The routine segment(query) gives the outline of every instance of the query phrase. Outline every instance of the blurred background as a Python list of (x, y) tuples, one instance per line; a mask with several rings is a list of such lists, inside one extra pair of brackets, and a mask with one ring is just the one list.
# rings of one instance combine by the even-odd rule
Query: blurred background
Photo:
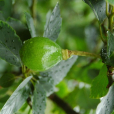
[[(99, 24), (95, 17), (94, 13), (91, 9), (84, 1), (80, 0), (36, 0), (34, 7), (34, 23), (36, 30), (38, 36), (43, 36), (44, 28), (46, 21), (46, 16), (49, 10), (51, 10), (52, 11), (56, 4), (59, 2), (62, 21), (61, 31), (58, 38), (57, 42), (62, 48), (66, 49), (84, 51), (96, 53), (100, 53), (103, 44), (100, 38), (99, 29)], [(98, 60), (93, 58), (83, 57), (78, 57), (77, 61), (76, 62), (71, 69), (63, 81), (60, 82), (55, 88), (56, 91), (55, 94), (64, 101), (70, 105), (70, 107), (81, 114), (95, 114), (95, 110), (100, 100), (98, 99), (91, 99), (90, 96), (90, 89), (92, 81), (98, 74), (99, 70), (102, 66), (102, 62)], [(4, 17), (8, 20), (9, 24), (13, 26), (17, 33), (20, 37), (22, 41), (26, 40), (30, 38), (30, 34), (27, 28), (26, 21), (24, 13), (28, 12), (32, 14), (31, 9), (32, 0), (12, 0), (12, 5), (10, 0), (9, 1), (5, 0), (7, 3), (6, 10), (4, 7)], [(22, 80), (20, 79), (14, 81), (14, 85), (8, 88), (4, 88), (0, 87), (0, 110), (4, 104), (9, 97), (19, 84)], [(47, 107), (45, 113), (46, 114), (65, 114), (65, 111), (61, 109), (61, 107), (48, 98), (47, 99)], [(5, 72), (12, 72), (17, 75), (20, 73), (20, 69), (14, 66), (10, 65), (3, 60), (0, 59), (0, 76)], [(29, 108), (29, 106), (25, 103), (21, 109), (15, 114), (28, 114)], [(12, 22), (13, 19), (8, 19), (9, 16), (18, 20), (13, 23)]]

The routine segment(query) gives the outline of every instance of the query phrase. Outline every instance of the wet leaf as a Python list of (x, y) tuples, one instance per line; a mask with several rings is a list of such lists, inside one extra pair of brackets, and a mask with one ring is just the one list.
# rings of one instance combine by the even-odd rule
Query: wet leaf
[(54, 41), (56, 41), (60, 32), (61, 25), (62, 23), (62, 19), (60, 15), (59, 3), (58, 5), (58, 2), (54, 9), (51, 15), (50, 11), (49, 13), (48, 11), (46, 22), (45, 30), (43, 36), (44, 37), (46, 37)]
[(97, 107), (96, 112), (96, 114), (111, 114), (114, 109), (114, 85), (112, 85), (109, 89), (109, 90), (106, 96), (102, 98), (102, 99), (100, 103)]
[(29, 82), (32, 77), (31, 75), (30, 77), (26, 78), (18, 87), (11, 96), (5, 104), (0, 112), (0, 114), (13, 114), (18, 110), (19, 110), (28, 97), (29, 95), (30, 89), (31, 88), (27, 86), (28, 81)]
[(0, 37), (1, 35), (0, 40), (0, 57), (5, 60), (11, 64), (15, 65), (20, 67), (21, 66), (21, 62), (20, 58), (19, 51), (22, 45), (22, 43), (20, 39), (16, 34), (14, 30), (6, 23), (2, 21), (0, 21)]
[(54, 85), (58, 84), (61, 80), (62, 81), (65, 76), (66, 76), (70, 69), (77, 59), (77, 56), (73, 56), (73, 57), (67, 60), (64, 60), (59, 63), (55, 66), (47, 71), (43, 72), (40, 73), (41, 76), (53, 77), (52, 78), (54, 81)]
[(103, 22), (106, 17), (106, 4), (105, 0), (84, 0), (92, 9), (96, 17), (99, 21), (101, 24)]
[(37, 82), (35, 86), (34, 94), (33, 99), (33, 114), (44, 114), (45, 113), (46, 103), (46, 92), (42, 86), (42, 85)]

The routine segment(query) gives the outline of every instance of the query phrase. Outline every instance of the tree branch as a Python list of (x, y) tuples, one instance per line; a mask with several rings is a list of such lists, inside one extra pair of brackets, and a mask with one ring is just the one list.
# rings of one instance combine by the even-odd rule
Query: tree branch
[(54, 102), (66, 112), (66, 114), (80, 114), (76, 112), (64, 101), (55, 94), (53, 94), (49, 96), (49, 100), (50, 99)]

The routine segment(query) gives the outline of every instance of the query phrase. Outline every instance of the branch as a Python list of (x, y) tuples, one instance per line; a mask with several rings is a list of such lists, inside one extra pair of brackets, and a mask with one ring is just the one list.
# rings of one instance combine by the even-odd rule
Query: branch
[(30, 107), (30, 109), (32, 109), (32, 105), (31, 98), (29, 96), (27, 99), (27, 102)]
[(76, 112), (64, 101), (55, 94), (53, 94), (49, 96), (49, 100), (50, 99), (54, 102), (66, 112), (66, 114), (80, 114)]

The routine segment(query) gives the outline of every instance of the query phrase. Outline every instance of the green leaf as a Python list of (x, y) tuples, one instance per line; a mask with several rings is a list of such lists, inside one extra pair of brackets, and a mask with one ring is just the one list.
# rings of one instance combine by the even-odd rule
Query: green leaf
[(113, 112), (114, 108), (114, 85), (112, 85), (109, 89), (109, 90), (106, 96), (102, 98), (102, 99), (100, 103), (97, 107), (96, 112), (96, 114), (111, 114)]
[(98, 22), (102, 23), (106, 17), (106, 4), (105, 0), (84, 0), (92, 9), (94, 11), (96, 18), (100, 21)]
[[(77, 86), (74, 90), (65, 97), (64, 100), (73, 108), (76, 106), (78, 106), (82, 109), (88, 110), (89, 109), (95, 109), (99, 102), (99, 100), (97, 99), (91, 99), (89, 95), (90, 95), (90, 88), (85, 87), (81, 88)], [(85, 114), (84, 112), (83, 114)]]
[(42, 86), (42, 85), (37, 82), (35, 86), (34, 94), (33, 99), (33, 114), (44, 114), (45, 113), (46, 103), (46, 92)]
[(15, 80), (15, 75), (10, 73), (5, 73), (1, 76), (3, 77), (0, 77), (0, 86), (5, 87), (10, 87), (13, 83)]
[(104, 64), (100, 71), (99, 75), (93, 80), (91, 88), (91, 98), (99, 98), (104, 96), (104, 94), (105, 96), (108, 91), (108, 89), (106, 88), (108, 84), (107, 72), (107, 68), (105, 64)]
[(1, 9), (6, 20), (11, 14), (12, 4), (12, 0), (4, 0), (5, 3), (3, 8)]
[(54, 85), (55, 87), (54, 83), (54, 79), (53, 81), (52, 77), (42, 77), (39, 79), (39, 83), (42, 85), (46, 92), (47, 96), (48, 96), (52, 93), (54, 92)]
[(109, 4), (114, 5), (114, 0), (106, 0)]
[(30, 14), (26, 12), (25, 15), (27, 23), (31, 36), (32, 37), (36, 37), (37, 36), (34, 25), (33, 19)]
[(18, 36), (19, 34), (20, 39), (23, 41), (27, 40), (27, 39), (31, 38), (31, 37), (30, 33), (28, 29), (25, 25), (25, 24), (21, 22), (21, 21), (14, 18), (9, 17), (6, 21), (16, 32)]
[(114, 35), (109, 31), (108, 30), (107, 37), (108, 35), (107, 40), (107, 56), (110, 57), (114, 50)]
[(77, 59), (77, 56), (73, 56), (73, 57), (67, 60), (64, 60), (60, 62), (55, 66), (47, 71), (43, 72), (40, 73), (41, 76), (53, 77), (52, 78), (54, 81), (54, 85), (58, 84), (61, 80), (62, 81), (65, 76), (66, 76), (70, 69)]
[(11, 64), (15, 65), (20, 67), (21, 66), (21, 62), (20, 58), (19, 51), (22, 45), (20, 38), (16, 35), (15, 31), (6, 23), (2, 21), (0, 21), (0, 57), (5, 60)]
[(58, 2), (54, 9), (51, 15), (50, 11), (49, 13), (48, 11), (46, 22), (45, 29), (43, 36), (44, 37), (50, 38), (51, 40), (56, 41), (60, 32), (62, 21), (62, 19), (60, 15), (59, 3)]
[(28, 77), (18, 86), (18, 87), (11, 96), (5, 104), (0, 112), (0, 114), (13, 114), (18, 110), (19, 110), (28, 97), (29, 97), (30, 87), (27, 86), (27, 84), (30, 80), (32, 77), (32, 76)]

